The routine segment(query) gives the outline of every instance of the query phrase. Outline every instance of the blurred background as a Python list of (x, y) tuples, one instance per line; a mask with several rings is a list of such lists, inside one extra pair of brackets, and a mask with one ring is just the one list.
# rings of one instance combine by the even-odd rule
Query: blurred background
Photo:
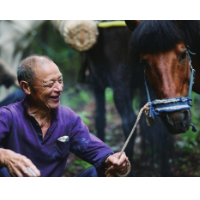
[[(61, 99), (61, 105), (67, 106), (73, 109), (76, 113), (80, 115), (84, 123), (88, 126), (91, 133), (97, 136), (97, 132), (95, 126), (95, 99), (91, 89), (91, 87), (87, 81), (90, 71), (82, 66), (83, 57), (81, 55), (82, 50), (76, 50), (69, 45), (65, 40), (61, 32), (52, 21), (27, 21), (0, 21), (0, 58), (7, 63), (7, 67), (15, 74), (20, 60), (32, 54), (37, 54), (46, 55), (49, 57), (56, 63), (63, 75), (64, 85), (64, 90)], [(192, 114), (192, 122), (196, 127), (198, 131), (193, 133), (191, 130), (184, 134), (173, 136), (173, 146), (171, 147), (173, 150), (168, 159), (172, 172), (173, 176), (200, 176), (200, 112), (199, 108), (200, 102), (200, 96), (192, 92), (193, 103), (192, 101), (193, 106), (191, 110)], [(105, 143), (109, 145), (114, 151), (120, 151), (125, 141), (125, 137), (124, 137), (121, 118), (115, 106), (113, 98), (113, 91), (109, 86), (105, 90), (106, 127), (105, 130)], [(140, 156), (144, 153), (141, 146), (141, 136), (139, 128), (137, 130), (134, 149), (134, 158), (135, 164), (132, 170), (135, 170), (135, 176), (162, 176), (157, 172), (159, 170), (155, 162), (151, 168), (152, 172), (151, 175), (147, 173), (151, 164), (146, 162), (145, 167), (143, 164), (144, 160)], [(91, 166), (90, 164), (78, 158), (74, 155), (70, 154), (63, 176), (74, 176)], [(7, 87), (2, 84), (0, 87), (0, 101), (18, 89), (14, 84), (9, 87)], [(140, 99), (139, 95), (135, 93), (132, 104), (133, 111), (137, 115), (141, 107), (139, 103)], [(86, 78), (84, 82), (81, 79), (83, 71)]]

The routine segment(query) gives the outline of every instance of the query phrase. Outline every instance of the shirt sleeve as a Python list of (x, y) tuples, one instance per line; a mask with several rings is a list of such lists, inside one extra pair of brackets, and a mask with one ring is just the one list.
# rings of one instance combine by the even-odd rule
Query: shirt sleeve
[(1, 107), (3, 108), (0, 108), (0, 147), (6, 148), (4, 147), (6, 147), (6, 143), (7, 139), (9, 136), (10, 131), (12, 122), (12, 115), (10, 111), (10, 110), (5, 107)]
[(101, 168), (102, 164), (103, 161), (110, 155), (114, 154), (114, 153), (110, 147), (109, 147), (103, 142), (95, 136), (90, 133), (86, 125), (82, 122), (81, 118), (77, 115), (75, 122), (75, 123), (72, 128), (71, 131), (70, 150), (73, 153), (77, 156), (89, 163), (93, 165), (97, 168)]

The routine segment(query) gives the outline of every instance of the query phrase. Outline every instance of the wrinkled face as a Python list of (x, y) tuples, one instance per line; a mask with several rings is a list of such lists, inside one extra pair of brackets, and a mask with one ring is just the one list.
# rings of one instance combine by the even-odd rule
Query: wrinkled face
[[(145, 54), (141, 55), (141, 63), (145, 68), (145, 72), (147, 79), (148, 83), (151, 87), (155, 93), (158, 99), (170, 98), (177, 97), (188, 97), (188, 92), (190, 76), (190, 69), (189, 62), (187, 54), (187, 50), (184, 44), (185, 43), (181, 43), (177, 45), (172, 50), (162, 53), (162, 52), (154, 54)], [(186, 132), (189, 128), (190, 123), (191, 119), (191, 114), (189, 110), (183, 110), (175, 112), (161, 114), (161, 118), (169, 132), (173, 134), (182, 133)]]
[(31, 89), (31, 95), (35, 103), (41, 107), (53, 109), (58, 107), (60, 102), (60, 96), (63, 89), (63, 84), (62, 75), (57, 66), (52, 62), (48, 62), (44, 64), (43, 63), (42, 67), (36, 67), (35, 71), (36, 77), (34, 81), (34, 88)]

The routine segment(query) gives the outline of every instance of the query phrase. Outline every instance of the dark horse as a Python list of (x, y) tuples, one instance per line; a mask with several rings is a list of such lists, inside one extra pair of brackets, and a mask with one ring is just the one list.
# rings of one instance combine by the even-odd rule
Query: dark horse
[[(191, 57), (192, 65), (196, 72), (195, 75), (195, 81), (193, 87), (193, 91), (200, 94), (200, 71), (200, 21), (152, 21), (135, 21), (127, 20), (126, 23), (132, 33), (130, 41), (130, 59), (133, 66), (139, 63), (144, 70), (145, 67), (145, 73), (148, 83), (155, 93), (157, 98), (161, 100), (166, 98), (183, 97), (188, 97), (188, 92), (189, 84), (191, 77), (190, 63), (189, 56)], [(175, 134), (187, 132), (191, 123), (191, 113), (189, 109), (184, 109), (162, 114), (160, 116), (169, 133)], [(196, 55), (191, 54), (195, 51)]]
[[(89, 68), (90, 73), (89, 76), (89, 81), (95, 96), (96, 106), (96, 115), (95, 120), (97, 132), (97, 136), (105, 142), (104, 131), (106, 125), (105, 110), (105, 89), (108, 87), (112, 88), (113, 92), (115, 106), (122, 119), (122, 128), (126, 138), (127, 138), (132, 129), (136, 119), (136, 116), (133, 110), (132, 101), (137, 88), (139, 88), (140, 102), (140, 108), (147, 102), (146, 98), (143, 75), (143, 70), (137, 67), (130, 66), (127, 62), (128, 44), (131, 33), (127, 27), (111, 27), (109, 28), (99, 28), (99, 35), (97, 43), (89, 50), (83, 53), (83, 69)], [(168, 161), (169, 146), (171, 138), (158, 118), (157, 126), (147, 127), (145, 117), (144, 115), (140, 122), (140, 133), (142, 137), (142, 147), (144, 159), (148, 162), (150, 162), (152, 167), (157, 161), (161, 167), (161, 173), (158, 175), (165, 176), (170, 176), (171, 173)], [(134, 133), (125, 151), (130, 160), (132, 161), (134, 144), (136, 133)], [(154, 174), (149, 174), (146, 176), (150, 176)], [(149, 161), (149, 157), (151, 157)]]

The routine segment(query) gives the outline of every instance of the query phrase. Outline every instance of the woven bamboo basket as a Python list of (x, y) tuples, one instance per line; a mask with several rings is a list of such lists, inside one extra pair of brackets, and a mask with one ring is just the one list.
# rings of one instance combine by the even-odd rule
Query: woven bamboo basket
[(98, 35), (97, 21), (91, 20), (56, 20), (52, 21), (54, 25), (60, 33), (64, 39), (66, 43), (76, 50), (81, 51), (85, 51), (89, 49), (96, 43)]

